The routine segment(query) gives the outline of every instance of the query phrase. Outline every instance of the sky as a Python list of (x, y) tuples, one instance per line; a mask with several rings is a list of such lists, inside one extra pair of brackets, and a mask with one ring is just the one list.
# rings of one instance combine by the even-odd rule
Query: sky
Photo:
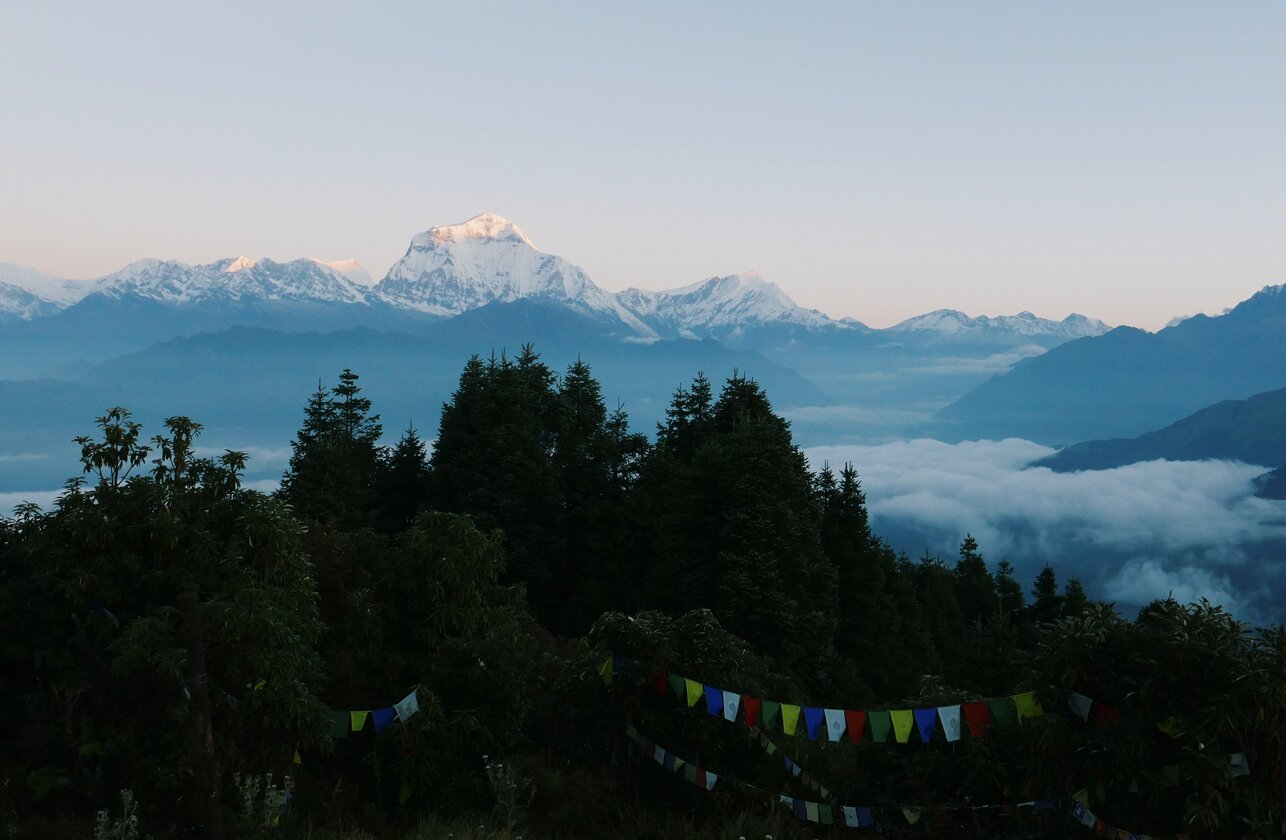
[(567, 257), (606, 289), (674, 287), (719, 274), (756, 269), (804, 305), (880, 327), (938, 307), (992, 315), (1028, 310), (1058, 319), (1072, 311), (1155, 330), (1175, 316), (1223, 310), (1268, 284), (1286, 282), (1286, 49), (1286, 4), (1161, 2), (637, 3), (65, 3), (0, 3), (0, 259), (71, 277), (100, 276), (144, 255), (199, 263), (233, 255), (359, 259), (378, 279), (418, 231), (492, 210), (516, 221), (541, 250)]

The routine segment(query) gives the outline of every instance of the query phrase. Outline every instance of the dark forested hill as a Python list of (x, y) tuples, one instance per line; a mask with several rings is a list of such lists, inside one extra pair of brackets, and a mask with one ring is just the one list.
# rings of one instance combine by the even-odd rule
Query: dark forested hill
[(1141, 461), (1160, 459), (1175, 460), (1226, 459), (1271, 466), (1286, 463), (1286, 388), (1240, 400), (1227, 400), (1204, 409), (1164, 428), (1133, 438), (1088, 441), (1066, 448), (1036, 464), (1062, 472), (1090, 469), (1105, 469)]

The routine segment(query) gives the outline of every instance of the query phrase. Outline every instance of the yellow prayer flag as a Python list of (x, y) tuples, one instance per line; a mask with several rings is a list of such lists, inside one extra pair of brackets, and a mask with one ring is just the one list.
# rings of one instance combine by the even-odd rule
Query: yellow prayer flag
[(702, 696), (704, 692), (704, 688), (703, 684), (687, 678), (683, 679), (685, 684), (686, 702), (689, 707), (694, 707), (697, 702)]
[(398, 801), (400, 805), (405, 805), (411, 796), (411, 788), (407, 780), (403, 780), (400, 790)]
[(918, 822), (921, 816), (921, 811), (917, 808), (903, 808), (902, 811), (909, 824), (914, 824)]
[(782, 703), (780, 707), (782, 719), (783, 733), (790, 735), (794, 735), (796, 731), (801, 709), (800, 705)]
[(598, 672), (605, 686), (612, 686), (614, 675), (614, 657), (608, 656), (599, 669)]
[(352, 732), (358, 732), (362, 731), (370, 711), (350, 711), (350, 723)]
[(1035, 692), (1027, 692), (1012, 696), (1016, 709), (1018, 722), (1022, 723), (1025, 719), (1037, 717), (1044, 715), (1044, 710), (1036, 697)]
[(914, 718), (912, 710), (890, 710), (889, 712), (896, 741), (903, 744), (907, 743), (914, 724)]
[[(811, 802), (805, 802), (805, 809), (806, 819), (810, 822), (819, 822), (819, 817), (818, 807), (817, 803)], [(783, 704), (783, 709), (785, 708), (785, 704)]]
[(1177, 734), (1181, 725), (1180, 719), (1176, 716), (1171, 716), (1166, 720), (1158, 724), (1157, 727), (1161, 732), (1172, 738)]
[(298, 750), (295, 750), (293, 758), (293, 763), (297, 765), (302, 765), (302, 759), (300, 754)]
[(1088, 809), (1089, 798), (1088, 795), (1088, 788), (1083, 788), (1072, 795), (1073, 800)]

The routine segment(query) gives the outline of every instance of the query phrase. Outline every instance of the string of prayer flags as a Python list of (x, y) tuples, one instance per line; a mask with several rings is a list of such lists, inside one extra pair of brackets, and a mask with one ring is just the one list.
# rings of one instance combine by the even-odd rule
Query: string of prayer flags
[(1092, 830), (1097, 837), (1116, 838), (1120, 840), (1189, 840), (1189, 836), (1186, 832), (1172, 835), (1149, 835), (1116, 827), (1107, 823), (1092, 812), (1086, 805), (1079, 801), (1075, 801), (1072, 806), (1072, 817), (1083, 826)]
[(409, 694), (393, 706), (398, 720), (405, 722), (411, 717), (419, 711), (417, 691), (412, 690)]
[(375, 734), (380, 734), (388, 728), (395, 719), (395, 711), (392, 706), (371, 711), (374, 730)]
[(810, 740), (816, 740), (818, 733), (823, 725), (824, 721), (824, 713), (822, 709), (816, 707), (806, 706), (804, 710), (807, 734)]
[(956, 742), (961, 740), (961, 732), (960, 725), (961, 709), (960, 705), (938, 707), (938, 715), (947, 742)]
[(723, 715), (724, 719), (731, 722), (735, 722), (740, 704), (741, 698), (739, 694), (729, 691), (723, 691)]
[(710, 686), (703, 686), (706, 703), (706, 709), (709, 714), (713, 716), (722, 716), (724, 711), (723, 704), (723, 694), (721, 690)]
[(909, 710), (889, 710), (896, 741), (900, 744), (904, 744), (908, 742), (913, 723), (913, 713)]
[(1012, 696), (1018, 723), (1031, 718), (1042, 716), (1045, 711), (1037, 699), (1035, 692), (1030, 691)]
[(843, 710), (829, 708), (824, 710), (824, 714), (829, 740), (833, 742), (837, 742), (841, 740), (846, 727), (846, 720)]
[(932, 735), (937, 723), (937, 709), (933, 707), (916, 709), (913, 712), (917, 728), (923, 743), (927, 744), (931, 741)]
[(782, 721), (782, 731), (788, 735), (794, 735), (796, 731), (801, 710), (800, 706), (793, 704), (780, 704)]

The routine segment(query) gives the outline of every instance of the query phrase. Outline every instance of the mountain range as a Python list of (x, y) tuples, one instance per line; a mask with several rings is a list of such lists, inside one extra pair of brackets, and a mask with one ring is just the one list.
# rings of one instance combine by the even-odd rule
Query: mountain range
[[(495, 303), (532, 300), (561, 306), (598, 322), (603, 333), (631, 339), (714, 338), (747, 344), (755, 332), (800, 330), (858, 335), (872, 331), (854, 319), (838, 320), (798, 305), (776, 285), (753, 273), (731, 274), (664, 291), (631, 288), (615, 294), (595, 284), (583, 270), (560, 257), (540, 252), (515, 223), (489, 212), (459, 224), (433, 227), (413, 237), (407, 251), (376, 284), (356, 261), (293, 260), (285, 262), (237, 257), (202, 265), (155, 259), (139, 260), (114, 273), (89, 281), (66, 280), (12, 264), (0, 264), (0, 317), (18, 344), (108, 332), (95, 326), (105, 319), (129, 327), (140, 343), (231, 326), (262, 326), (294, 331), (362, 326), (413, 331), (423, 324)], [(1106, 331), (1103, 323), (1076, 315), (1057, 323), (1025, 313), (1007, 318), (973, 318), (947, 309), (909, 320), (893, 328), (893, 332), (921, 340), (991, 333), (1060, 341)], [(130, 317), (129, 309), (138, 309), (145, 317)], [(111, 350), (122, 350), (105, 335)]]
[(1219, 316), (1197, 315), (1154, 333), (1126, 326), (1061, 344), (1046, 353), (1019, 361), (938, 412), (933, 427), (936, 436), (948, 440), (1018, 437), (1052, 445), (1065, 445), (1087, 440), (1134, 437), (1175, 422), (1203, 408), (1225, 400), (1238, 400), (1286, 386), (1286, 285), (1269, 286)]

